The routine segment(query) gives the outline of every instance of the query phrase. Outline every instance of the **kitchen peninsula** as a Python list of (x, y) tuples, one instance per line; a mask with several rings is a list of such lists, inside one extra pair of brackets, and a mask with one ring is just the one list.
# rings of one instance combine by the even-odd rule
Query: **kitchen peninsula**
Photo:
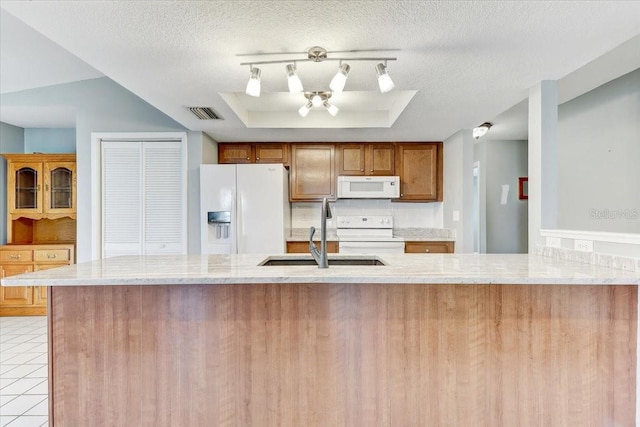
[(143, 426), (197, 425), (362, 426), (474, 425), (564, 426), (587, 425), (635, 425), (636, 385), (638, 273), (528, 255), (386, 254), (379, 257), (387, 266), (334, 266), (321, 270), (313, 266), (258, 266), (268, 255), (240, 255), (119, 257), (5, 278), (2, 286), (49, 285), (50, 426), (134, 425)]

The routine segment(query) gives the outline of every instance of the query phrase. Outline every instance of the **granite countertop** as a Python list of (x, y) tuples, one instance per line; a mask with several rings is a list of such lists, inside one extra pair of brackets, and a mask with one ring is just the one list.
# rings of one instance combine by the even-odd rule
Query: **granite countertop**
[[(414, 284), (530, 284), (551, 285), (555, 284), (582, 285), (640, 285), (640, 274), (611, 268), (555, 259), (537, 255), (515, 254), (384, 254), (379, 256), (388, 266), (332, 266), (327, 269), (320, 269), (315, 266), (258, 266), (268, 255), (241, 255), (130, 256), (117, 257), (8, 277), (1, 280), (2, 286), (46, 286), (155, 285), (294, 283), (345, 283)], [(290, 253), (281, 257), (295, 258), (311, 256)], [(355, 256), (334, 254), (330, 258), (359, 258)]]
[[(406, 241), (455, 241), (455, 239), (452, 235), (452, 231), (447, 229), (429, 228), (395, 228), (393, 232), (394, 237), (402, 237)], [(287, 240), (288, 242), (304, 241), (308, 241), (309, 235), (309, 228), (293, 228)], [(339, 241), (335, 228), (332, 228), (327, 230), (327, 241)], [(315, 240), (319, 240), (320, 231), (318, 228), (314, 237)]]

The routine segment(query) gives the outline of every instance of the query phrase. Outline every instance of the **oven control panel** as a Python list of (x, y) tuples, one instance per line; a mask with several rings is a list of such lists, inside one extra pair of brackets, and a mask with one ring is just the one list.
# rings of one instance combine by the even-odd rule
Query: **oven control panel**
[(337, 229), (393, 229), (393, 217), (389, 215), (350, 216), (337, 216), (336, 225)]

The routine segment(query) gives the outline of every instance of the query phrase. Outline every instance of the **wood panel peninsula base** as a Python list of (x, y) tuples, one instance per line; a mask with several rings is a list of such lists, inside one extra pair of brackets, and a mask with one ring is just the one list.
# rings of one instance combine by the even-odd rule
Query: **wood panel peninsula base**
[(171, 285), (51, 286), (49, 295), (50, 369), (50, 426), (58, 426), (407, 426), (634, 426), (636, 403), (637, 285), (440, 284), (318, 283), (182, 284)]

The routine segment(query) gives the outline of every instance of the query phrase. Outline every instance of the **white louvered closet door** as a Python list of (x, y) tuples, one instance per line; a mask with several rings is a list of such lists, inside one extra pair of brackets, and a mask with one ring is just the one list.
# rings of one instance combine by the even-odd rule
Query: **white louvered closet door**
[(183, 209), (185, 205), (183, 186), (182, 150), (180, 142), (145, 142), (143, 146), (144, 170), (144, 235), (143, 254), (181, 254), (184, 241), (184, 227), (186, 220), (183, 216)]
[(186, 254), (186, 170), (183, 144), (179, 141), (102, 141), (102, 214), (103, 258), (120, 255), (167, 254)]
[(105, 258), (122, 255), (134, 255), (142, 253), (142, 191), (142, 175), (141, 171), (142, 151), (141, 144), (133, 142), (102, 141), (102, 164), (102, 256)]

